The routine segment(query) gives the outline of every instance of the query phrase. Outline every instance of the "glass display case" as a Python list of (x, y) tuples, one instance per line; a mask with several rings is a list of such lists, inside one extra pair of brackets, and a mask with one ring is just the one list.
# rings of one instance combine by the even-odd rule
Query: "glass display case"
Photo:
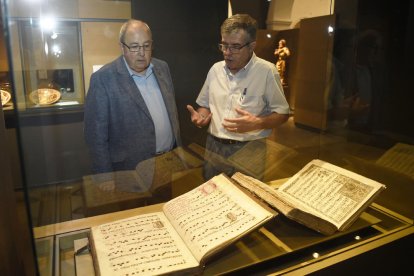
[[(56, 1), (51, 2), (18, 0), (7, 3), (8, 17), (8, 31), (10, 35), (11, 50), (10, 54), (13, 61), (13, 82), (15, 89), (16, 104), (20, 110), (31, 109), (35, 108), (64, 110), (64, 106), (83, 105), (91, 73), (98, 68), (119, 54), (118, 46), (115, 38), (121, 22), (130, 16), (130, 3), (109, 3), (105, 2), (97, 9), (91, 6), (91, 1), (68, 2)], [(118, 8), (108, 18), (106, 14), (113, 7)], [(105, 47), (95, 50), (103, 42)], [(98, 36), (99, 40), (95, 40)]]
[(25, 96), (26, 100), (26, 108), (41, 107), (54, 105), (83, 104), (84, 89), (81, 76), (82, 69), (80, 55), (79, 24), (76, 22), (52, 22), (36, 20), (29, 21), (17, 21), (16, 24), (21, 36), (22, 61), (24, 86), (27, 93)]
[[(386, 239), (398, 239), (413, 233), (412, 220), (401, 216), (374, 203), (360, 218), (350, 229), (327, 237), (316, 233), (285, 218), (279, 216), (256, 231), (223, 250), (207, 261), (201, 275), (221, 275), (225, 274), (262, 275), (289, 275), (289, 273), (297, 273), (294, 275), (303, 275), (314, 269), (309, 267), (316, 266), (321, 262), (330, 259), (337, 259), (333, 262), (339, 262), (345, 255), (354, 256), (376, 247), (387, 244)], [(37, 239), (37, 245), (39, 253), (39, 259), (45, 260), (41, 275), (51, 275), (47, 272), (55, 269), (54, 275), (92, 275), (94, 270), (92, 256), (88, 249), (82, 250), (82, 246), (88, 243), (89, 231), (90, 227), (95, 226), (97, 221), (85, 220), (81, 230), (67, 232), (60, 234), (54, 235), (54, 239)], [(148, 208), (143, 207), (132, 212), (123, 211), (114, 216), (101, 216), (98, 223), (102, 223), (129, 216), (147, 212)], [(47, 227), (41, 227), (36, 230), (35, 235), (45, 235), (48, 230)], [(51, 253), (55, 254), (54, 268), (52, 264)], [(66, 227), (62, 222), (62, 229)]]
[[(203, 168), (205, 161), (206, 128), (197, 128), (191, 122), (186, 105), (193, 104), (213, 62), (223, 59), (217, 48), (221, 23), (232, 10), (240, 13), (267, 14), (267, 28), (258, 30), (255, 52), (257, 56), (276, 64), (275, 48), (282, 38), (291, 51), (286, 63), (286, 82), (283, 89), (290, 107), (289, 121), (274, 130), (266, 140), (267, 151), (263, 153), (247, 147), (246, 153), (226, 159), (240, 171), (259, 179), (275, 189), (314, 159), (321, 159), (384, 184), (386, 188), (348, 229), (326, 236), (295, 222), (280, 214), (258, 230), (252, 232), (209, 259), (202, 271), (203, 275), (232, 274), (279, 275), (321, 273), (327, 269), (347, 271), (346, 262), (350, 260), (362, 260), (353, 267), (361, 272), (376, 271), (389, 267), (389, 273), (402, 272), (409, 264), (405, 250), (413, 249), (414, 229), (414, 130), (409, 123), (414, 119), (413, 96), (410, 81), (412, 73), (412, 13), (414, 5), (411, 1), (325, 0), (311, 8), (302, 1), (271, 1), (265, 5), (251, 2), (249, 7), (237, 1), (215, 0), (215, 5), (206, 3), (202, 12), (177, 0), (171, 1), (142, 0), (136, 1), (76, 0), (1, 0), (2, 38), (0, 65), (1, 110), (5, 123), (2, 127), (0, 148), (10, 166), (0, 166), (2, 172), (10, 174), (10, 186), (19, 200), (17, 211), (23, 218), (22, 209), (27, 213), (27, 221), (18, 227), (29, 231), (36, 269), (40, 275), (86, 275), (94, 271), (89, 251), (75, 252), (84, 245), (91, 227), (104, 223), (160, 209), (163, 203), (205, 183)], [(84, 140), (84, 104), (92, 73), (121, 55), (119, 40), (119, 28), (130, 16), (148, 21), (154, 35), (154, 56), (164, 59), (169, 64), (175, 88), (183, 145), (137, 164), (135, 170), (110, 172), (117, 186), (112, 190), (102, 184), (105, 174), (93, 175), (88, 149)], [(380, 249), (387, 247), (396, 253), (372, 268), (372, 259), (362, 257), (385, 253)], [(256, 161), (265, 165), (263, 170), (257, 170)], [(148, 167), (155, 168), (150, 176)]]

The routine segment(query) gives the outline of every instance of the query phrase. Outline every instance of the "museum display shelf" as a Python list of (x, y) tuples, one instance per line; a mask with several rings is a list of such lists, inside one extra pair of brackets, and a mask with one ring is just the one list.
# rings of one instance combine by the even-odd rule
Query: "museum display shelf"
[[(207, 261), (202, 273), (204, 275), (212, 275), (238, 273), (253, 273), (257, 274), (266, 273), (281, 274), (298, 273), (298, 271), (316, 271), (377, 248), (414, 233), (413, 221), (395, 212), (377, 204), (373, 203), (348, 230), (325, 236), (293, 221), (280, 214), (262, 227), (227, 247)], [(41, 268), (45, 273), (54, 268), (54, 275), (77, 275), (76, 271), (80, 272), (93, 270), (92, 258), (89, 252), (81, 252), (82, 258), (75, 258), (75, 243), (87, 238), (90, 227), (115, 220), (160, 210), (162, 203), (148, 206), (60, 223), (34, 228), (39, 263), (44, 264)], [(49, 251), (54, 247), (54, 255)], [(49, 242), (49, 246), (45, 246), (45, 241)]]

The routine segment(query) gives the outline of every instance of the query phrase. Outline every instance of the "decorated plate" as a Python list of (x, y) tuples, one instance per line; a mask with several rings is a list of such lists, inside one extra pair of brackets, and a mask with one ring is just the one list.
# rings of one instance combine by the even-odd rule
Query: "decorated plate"
[(6, 105), (10, 100), (11, 99), (11, 95), (8, 91), (2, 90), (0, 90), (1, 94), (1, 100), (2, 106)]
[(60, 92), (54, 89), (48, 88), (44, 88), (40, 89), (37, 89), (30, 93), (29, 97), (32, 102), (36, 104), (43, 105), (49, 105), (55, 103), (60, 100), (61, 94)]

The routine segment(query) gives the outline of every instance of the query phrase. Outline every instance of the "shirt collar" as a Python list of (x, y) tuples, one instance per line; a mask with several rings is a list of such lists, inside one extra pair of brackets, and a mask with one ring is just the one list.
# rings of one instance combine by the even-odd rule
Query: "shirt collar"
[[(255, 62), (256, 56), (254, 52), (253, 52), (252, 56), (249, 61), (243, 68), (239, 70), (236, 74), (238, 74), (242, 72), (244, 72), (248, 70), (252, 67), (254, 62)], [(227, 73), (228, 74), (232, 75), (232, 74), (228, 68), (227, 67), (225, 63), (224, 64), (224, 68)]]
[(256, 56), (254, 52), (253, 52), (252, 56), (248, 63), (246, 64), (244, 68), (241, 69), (244, 71), (245, 71), (252, 67), (254, 62), (256, 58)]

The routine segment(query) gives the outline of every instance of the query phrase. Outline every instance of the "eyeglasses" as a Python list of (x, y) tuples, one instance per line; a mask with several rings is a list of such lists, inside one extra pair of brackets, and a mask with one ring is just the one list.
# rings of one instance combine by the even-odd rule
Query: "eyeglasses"
[(243, 45), (236, 45), (218, 44), (218, 46), (219, 50), (223, 52), (227, 50), (228, 50), (232, 53), (239, 53), (241, 49), (250, 44), (252, 42), (249, 42)]
[(141, 46), (139, 45), (129, 46), (123, 42), (120, 42), (126, 47), (127, 47), (130, 52), (139, 52), (142, 48), (145, 51), (151, 51), (152, 49), (152, 43), (147, 43)]

